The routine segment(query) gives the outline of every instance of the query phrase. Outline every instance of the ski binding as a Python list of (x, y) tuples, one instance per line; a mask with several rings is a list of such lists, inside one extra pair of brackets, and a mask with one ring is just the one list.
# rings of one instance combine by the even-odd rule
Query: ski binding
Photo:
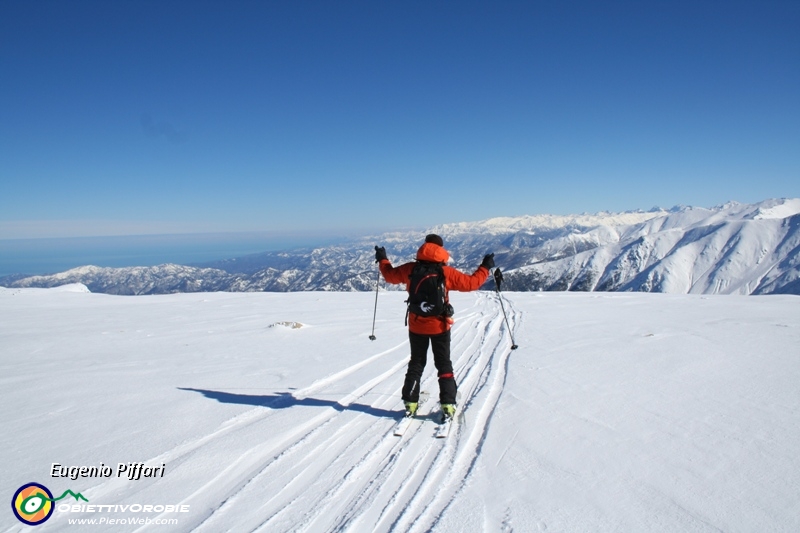
[(418, 403), (417, 413), (414, 415), (405, 415), (397, 424), (394, 431), (394, 436), (402, 436), (411, 424), (411, 422), (418, 418), (419, 412), (419, 408), (424, 404), (427, 399), (429, 395), (427, 392), (421, 392)]

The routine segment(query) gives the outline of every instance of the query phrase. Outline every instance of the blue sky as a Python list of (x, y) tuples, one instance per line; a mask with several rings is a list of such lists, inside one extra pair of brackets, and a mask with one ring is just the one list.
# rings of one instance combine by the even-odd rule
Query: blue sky
[(362, 233), (523, 214), (615, 211), (681, 204), (709, 207), (730, 200), (753, 202), (772, 197), (800, 197), (800, 1), (633, 2), (274, 2), (38, 1), (4, 0), (0, 12), (0, 239), (201, 232)]

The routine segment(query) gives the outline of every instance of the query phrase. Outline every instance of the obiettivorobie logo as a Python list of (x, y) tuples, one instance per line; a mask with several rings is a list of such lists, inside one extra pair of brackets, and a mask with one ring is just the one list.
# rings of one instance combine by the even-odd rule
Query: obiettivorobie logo
[(88, 500), (80, 493), (76, 494), (70, 490), (65, 491), (62, 495), (57, 498), (53, 498), (53, 495), (47, 487), (37, 483), (29, 483), (19, 488), (14, 495), (11, 502), (14, 514), (18, 520), (28, 525), (39, 525), (45, 522), (52, 516), (54, 508), (54, 503), (68, 496), (72, 496), (78, 501), (82, 500), (88, 502)]

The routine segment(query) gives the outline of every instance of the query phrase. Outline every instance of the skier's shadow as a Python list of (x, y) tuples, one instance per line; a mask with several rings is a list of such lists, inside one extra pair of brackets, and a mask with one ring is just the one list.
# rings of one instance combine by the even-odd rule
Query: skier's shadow
[(402, 415), (397, 412), (374, 407), (363, 404), (355, 403), (345, 406), (335, 401), (312, 398), (295, 398), (290, 392), (284, 392), (271, 394), (255, 395), (242, 394), (219, 391), (190, 388), (178, 387), (179, 390), (197, 392), (210, 399), (223, 403), (243, 405), (261, 406), (273, 409), (285, 409), (296, 406), (329, 407), (341, 412), (346, 410), (365, 413), (378, 418), (397, 418)]

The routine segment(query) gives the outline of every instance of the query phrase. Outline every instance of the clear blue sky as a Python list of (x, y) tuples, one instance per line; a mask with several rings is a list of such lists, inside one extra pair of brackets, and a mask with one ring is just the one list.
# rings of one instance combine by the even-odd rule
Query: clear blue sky
[(350, 2), (61, 1), (3, 0), (0, 4), (0, 239), (125, 234), (235, 231), (369, 232), (524, 214), (613, 211), (685, 204), (709, 207), (730, 200), (753, 202), (772, 197), (800, 197), (800, 1), (469, 2), (376, 1)]

